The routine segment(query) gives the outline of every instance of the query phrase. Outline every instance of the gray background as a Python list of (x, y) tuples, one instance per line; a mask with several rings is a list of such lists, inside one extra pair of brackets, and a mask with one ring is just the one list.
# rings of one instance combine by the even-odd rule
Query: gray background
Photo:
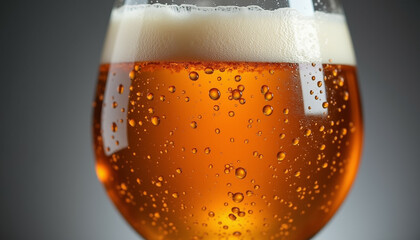
[[(95, 176), (90, 130), (91, 109), (98, 64), (112, 0), (71, 0), (6, 1), (1, 2), (0, 27), (0, 142), (0, 239), (110, 239), (139, 239), (113, 207)], [(420, 239), (420, 201), (419, 146), (420, 102), (417, 98), (420, 94), (420, 0), (381, 1), (345, 0), (344, 4), (357, 55), (361, 90), (363, 101), (366, 131), (363, 160), (356, 182), (349, 196), (339, 212), (328, 225), (315, 239), (382, 239)]]

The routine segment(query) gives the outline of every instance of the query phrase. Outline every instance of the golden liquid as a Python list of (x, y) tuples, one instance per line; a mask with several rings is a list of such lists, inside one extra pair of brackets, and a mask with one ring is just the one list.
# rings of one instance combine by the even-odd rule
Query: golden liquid
[(139, 62), (131, 63), (105, 64), (101, 66), (94, 107), (94, 137), (98, 178), (104, 184), (109, 195), (119, 210), (136, 231), (147, 239), (309, 239), (325, 225), (343, 201), (354, 179), (360, 156), (363, 130), (355, 67), (344, 65), (272, 63), (235, 63), (193, 62), (189, 63)]

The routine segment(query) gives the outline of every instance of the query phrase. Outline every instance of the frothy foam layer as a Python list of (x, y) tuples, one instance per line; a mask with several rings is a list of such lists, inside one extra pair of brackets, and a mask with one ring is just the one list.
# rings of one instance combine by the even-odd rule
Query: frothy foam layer
[(310, 16), (303, 15), (297, 10), (286, 8), (270, 11), (255, 7), (224, 7), (210, 8), (187, 6), (146, 5), (128, 6), (113, 10), (101, 63), (131, 62), (138, 61), (220, 61), (273, 62), (316, 62), (355, 65), (355, 58), (349, 32), (344, 17), (340, 15), (317, 12)]

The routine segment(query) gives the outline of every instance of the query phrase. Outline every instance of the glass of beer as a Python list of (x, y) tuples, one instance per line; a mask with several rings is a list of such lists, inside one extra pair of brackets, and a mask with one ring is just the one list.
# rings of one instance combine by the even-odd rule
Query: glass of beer
[(109, 196), (122, 215), (135, 230), (146, 239), (308, 239), (315, 235), (331, 218), (345, 198), (355, 177), (361, 152), (363, 127), (356, 73), (356, 63), (350, 36), (340, 3), (333, 0), (146, 0), (117, 1), (112, 12), (104, 46), (94, 104), (93, 131), (97, 176), (104, 185)]

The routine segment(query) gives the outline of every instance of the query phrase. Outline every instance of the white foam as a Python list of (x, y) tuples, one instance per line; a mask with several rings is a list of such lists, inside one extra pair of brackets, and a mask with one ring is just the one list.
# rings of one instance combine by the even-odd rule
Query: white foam
[(352, 43), (345, 19), (342, 15), (317, 12), (310, 15), (304, 15), (294, 9), (286, 8), (270, 11), (255, 7), (222, 7), (212, 8), (206, 7), (154, 5), (138, 5), (118, 8), (113, 10), (103, 52), (102, 63), (108, 63), (142, 61), (227, 61), (268, 62), (316, 62), (355, 65), (355, 59)]

